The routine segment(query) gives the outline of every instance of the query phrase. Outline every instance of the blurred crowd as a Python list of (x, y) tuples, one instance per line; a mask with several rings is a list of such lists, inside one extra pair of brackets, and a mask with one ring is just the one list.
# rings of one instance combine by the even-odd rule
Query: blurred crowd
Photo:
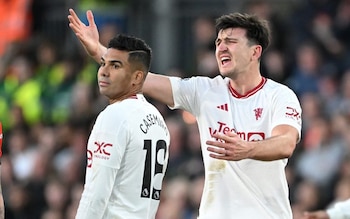
[[(32, 34), (26, 29), (20, 29), (26, 24), (17, 22), (20, 33), (13, 32), (13, 38), (7, 38), (0, 34), (0, 118), (4, 127), (4, 142), (2, 164), (2, 185), (6, 209), (6, 219), (69, 219), (74, 218), (84, 182), (86, 159), (86, 145), (89, 134), (97, 114), (108, 104), (107, 99), (99, 94), (96, 79), (98, 65), (86, 55), (75, 39), (71, 42), (73, 48), (78, 48), (76, 52), (61, 55), (62, 45), (57, 45), (39, 34)], [(303, 113), (302, 138), (286, 169), (290, 188), (290, 197), (295, 219), (299, 219), (304, 211), (325, 208), (350, 197), (350, 0), (306, 0), (288, 9), (289, 13), (281, 14), (268, 0), (245, 1), (240, 11), (254, 13), (269, 20), (273, 32), (273, 43), (262, 59), (262, 74), (287, 85), (295, 91), (302, 105)], [(180, 110), (171, 111), (164, 105), (150, 99), (164, 115), (171, 134), (170, 158), (157, 219), (195, 219), (201, 196), (204, 175), (198, 131), (195, 119), (192, 115)], [(181, 67), (169, 69), (165, 74), (184, 77), (195, 75), (206, 75), (211, 77), (218, 74), (214, 52), (215, 31), (213, 18), (209, 16), (202, 16), (195, 19), (192, 26), (194, 51), (196, 55), (196, 72), (185, 72)], [(119, 30), (110, 26), (99, 27), (103, 44)], [(13, 15), (14, 19), (23, 19), (28, 21), (25, 15), (31, 11), (23, 6), (24, 2), (31, 4), (29, 0), (17, 1), (22, 17)], [(0, 12), (9, 1), (0, 1)], [(4, 18), (0, 18), (0, 28), (4, 29)]]

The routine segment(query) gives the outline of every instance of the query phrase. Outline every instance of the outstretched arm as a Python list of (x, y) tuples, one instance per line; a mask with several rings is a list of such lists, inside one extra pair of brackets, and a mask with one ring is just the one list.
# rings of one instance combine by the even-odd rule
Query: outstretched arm
[(147, 76), (143, 87), (143, 91), (145, 95), (154, 98), (154, 99), (167, 105), (173, 107), (174, 103), (172, 89), (169, 77), (164, 75), (157, 74), (149, 72)]
[[(99, 34), (98, 29), (95, 23), (93, 14), (91, 10), (87, 10), (86, 14), (88, 22), (88, 26), (85, 25), (79, 18), (73, 9), (69, 9), (69, 13), (68, 18), (69, 22), (69, 26), (73, 31), (83, 46), (88, 55), (92, 57), (95, 61), (99, 63), (103, 54), (106, 52), (107, 48), (99, 42)], [(147, 77), (143, 87), (143, 91), (146, 95), (155, 99), (167, 105), (172, 106), (174, 105), (172, 90), (169, 78), (164, 75), (149, 73)]]
[(69, 13), (68, 18), (69, 22), (69, 26), (73, 31), (77, 37), (80, 41), (88, 55), (92, 57), (95, 61), (99, 63), (103, 54), (106, 52), (107, 48), (100, 43), (99, 40), (99, 33), (97, 27), (95, 23), (93, 14), (91, 10), (87, 10), (86, 14), (88, 22), (88, 26), (85, 25), (79, 18), (73, 9), (69, 9)]

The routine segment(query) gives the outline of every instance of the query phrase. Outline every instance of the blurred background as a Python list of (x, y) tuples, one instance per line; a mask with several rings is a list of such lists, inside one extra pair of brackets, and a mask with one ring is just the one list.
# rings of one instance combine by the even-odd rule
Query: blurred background
[[(101, 42), (105, 44), (117, 33), (126, 33), (143, 38), (153, 49), (152, 72), (185, 77), (196, 75), (216, 76), (218, 72), (214, 54), (215, 18), (223, 14), (237, 11), (254, 13), (270, 21), (273, 35), (273, 43), (262, 59), (262, 71), (263, 75), (289, 86), (296, 92), (303, 108), (303, 124), (302, 139), (286, 168), (290, 189), (290, 198), (294, 214), (294, 219), (298, 219), (303, 211), (328, 207), (338, 201), (350, 198), (350, 0), (98, 0), (0, 0), (0, 120), (5, 128), (2, 164), (2, 183), (7, 219), (70, 219), (74, 217), (83, 187), (86, 161), (86, 145), (91, 127), (97, 115), (107, 104), (107, 100), (98, 93), (96, 78), (98, 65), (86, 55), (80, 44), (68, 26), (68, 9), (73, 7), (86, 23), (85, 10), (92, 9), (99, 29)], [(162, 193), (162, 197), (157, 219), (196, 219), (203, 185), (203, 167), (197, 126), (192, 115), (180, 110), (171, 111), (164, 105), (150, 99), (163, 114), (171, 132), (170, 160)]]

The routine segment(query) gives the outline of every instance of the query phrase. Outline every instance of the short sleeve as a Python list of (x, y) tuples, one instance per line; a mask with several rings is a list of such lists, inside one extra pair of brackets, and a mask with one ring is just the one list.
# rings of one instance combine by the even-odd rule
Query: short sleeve
[(272, 125), (275, 126), (283, 124), (286, 124), (295, 127), (298, 131), (299, 135), (299, 139), (300, 141), (301, 134), (302, 118), (301, 113), (302, 115), (302, 110), (298, 99), (294, 92), (288, 88), (284, 87), (283, 88), (285, 89), (279, 89), (274, 98), (273, 102), (275, 111), (273, 113), (273, 121), (274, 121)]

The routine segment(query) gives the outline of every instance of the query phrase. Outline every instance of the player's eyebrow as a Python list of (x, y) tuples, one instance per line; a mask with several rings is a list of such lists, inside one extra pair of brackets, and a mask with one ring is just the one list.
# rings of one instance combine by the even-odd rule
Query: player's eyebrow
[(233, 41), (237, 42), (238, 40), (239, 39), (235, 38), (232, 37), (227, 36), (223, 38), (216, 38), (215, 42), (216, 46), (219, 42), (224, 42)]
[[(108, 61), (107, 59), (108, 63), (113, 64), (117, 63), (121, 65), (123, 65), (123, 62), (119, 60), (110, 60)], [(102, 57), (101, 56), (101, 61), (106, 62), (106, 60)]]
[(123, 62), (118, 60), (111, 60), (107, 62), (111, 63), (109, 64), (113, 64), (117, 63), (121, 65), (123, 65)]

